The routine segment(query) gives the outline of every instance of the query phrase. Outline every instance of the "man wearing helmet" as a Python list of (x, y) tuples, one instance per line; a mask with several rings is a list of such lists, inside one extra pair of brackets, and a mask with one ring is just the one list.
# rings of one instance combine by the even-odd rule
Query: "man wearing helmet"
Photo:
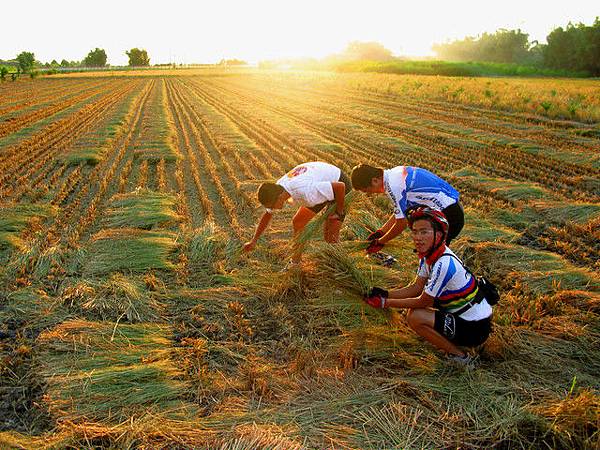
[(376, 287), (363, 299), (371, 306), (377, 308), (408, 308), (407, 320), (410, 327), (429, 342), (449, 355), (449, 359), (462, 364), (469, 364), (472, 358), (457, 346), (471, 347), (481, 345), (487, 338), (491, 330), (491, 321), (492, 309), (478, 285), (476, 277), (466, 268), (462, 262), (445, 244), (449, 227), (448, 222), (442, 212), (424, 206), (413, 209), (409, 214), (407, 220), (420, 261), (415, 281), (406, 287), (389, 291)]
[(449, 223), (449, 229), (446, 239), (447, 245), (460, 233), (464, 224), (464, 213), (459, 201), (459, 193), (448, 183), (425, 169), (407, 166), (400, 166), (386, 170), (363, 164), (354, 167), (351, 176), (353, 187), (360, 191), (368, 193), (387, 193), (394, 206), (394, 212), (386, 223), (379, 229), (369, 235), (368, 240), (372, 242), (367, 249), (367, 253), (375, 253), (381, 250), (386, 243), (400, 234), (407, 226), (406, 216), (410, 209), (420, 206), (427, 206), (433, 209), (443, 211)]

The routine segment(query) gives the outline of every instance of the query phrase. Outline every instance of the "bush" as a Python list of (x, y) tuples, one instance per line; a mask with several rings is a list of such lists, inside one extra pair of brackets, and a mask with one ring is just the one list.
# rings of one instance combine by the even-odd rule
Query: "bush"
[(352, 62), (334, 64), (331, 68), (339, 72), (370, 72), (404, 74), (454, 76), (463, 77), (498, 76), (551, 76), (584, 77), (590, 74), (583, 72), (576, 72), (559, 69), (544, 69), (535, 67), (509, 63), (475, 62), (422, 61), (407, 61), (397, 60), (385, 62), (370, 61)]

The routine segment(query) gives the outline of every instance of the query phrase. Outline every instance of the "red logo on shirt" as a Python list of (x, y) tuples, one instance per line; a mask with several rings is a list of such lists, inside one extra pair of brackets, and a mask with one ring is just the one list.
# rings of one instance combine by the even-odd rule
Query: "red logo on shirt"
[(300, 175), (304, 173), (308, 170), (308, 168), (304, 166), (300, 166), (291, 170), (287, 175), (288, 178), (293, 178)]

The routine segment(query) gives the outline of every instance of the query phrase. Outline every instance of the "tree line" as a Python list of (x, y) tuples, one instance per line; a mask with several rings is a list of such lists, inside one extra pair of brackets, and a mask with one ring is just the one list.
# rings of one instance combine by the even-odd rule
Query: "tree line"
[[(18, 73), (32, 73), (35, 69), (40, 68), (52, 69), (65, 68), (98, 67), (106, 67), (107, 63), (107, 55), (104, 49), (96, 48), (90, 51), (84, 59), (80, 61), (70, 61), (63, 59), (60, 63), (55, 60), (45, 63), (37, 61), (33, 52), (23, 51), (13, 60), (2, 62), (0, 60), (0, 66), (12, 66), (16, 67)], [(125, 52), (129, 59), (129, 66), (150, 66), (150, 57), (145, 49), (132, 48), (131, 50)], [(6, 73), (9, 70), (5, 68)]]
[(591, 25), (569, 23), (565, 28), (559, 27), (551, 31), (546, 38), (547, 44), (541, 44), (536, 41), (530, 41), (528, 34), (520, 30), (513, 30), (501, 29), (493, 33), (484, 33), (478, 37), (467, 37), (463, 39), (441, 44), (437, 44), (432, 47), (440, 59), (459, 62), (474, 61), (523, 64), (554, 69), (561, 69), (577, 72), (584, 72), (594, 76), (600, 76), (600, 17)]

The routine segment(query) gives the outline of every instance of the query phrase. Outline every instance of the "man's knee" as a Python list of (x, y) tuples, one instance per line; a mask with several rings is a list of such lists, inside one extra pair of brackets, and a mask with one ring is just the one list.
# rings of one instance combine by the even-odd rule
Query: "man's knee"
[(429, 326), (430, 318), (427, 310), (423, 308), (417, 308), (413, 309), (409, 309), (407, 316), (407, 321), (410, 327), (415, 331), (419, 328), (423, 326)]
[(418, 309), (409, 309), (406, 318), (409, 326), (414, 330), (418, 327), (419, 323), (418, 314)]
[(295, 216), (292, 220), (292, 226), (293, 230), (297, 232), (302, 230), (304, 227), (306, 223), (306, 222), (301, 220)]
[(312, 211), (306, 208), (300, 208), (297, 212), (292, 219), (292, 224), (294, 231), (301, 231), (306, 225), (315, 215)]

